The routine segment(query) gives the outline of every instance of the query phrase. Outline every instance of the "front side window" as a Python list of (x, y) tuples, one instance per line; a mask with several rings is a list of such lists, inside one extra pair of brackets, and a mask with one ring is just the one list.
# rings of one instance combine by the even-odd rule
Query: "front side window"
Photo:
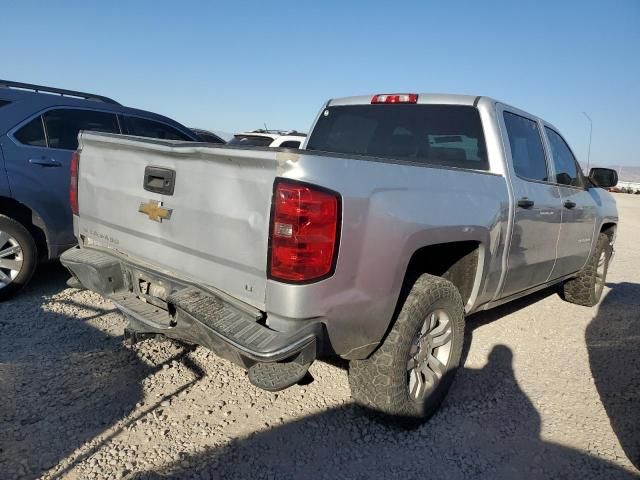
[(151, 138), (170, 140), (178, 140), (191, 141), (191, 138), (174, 128), (159, 122), (143, 118), (126, 116), (125, 118), (128, 132), (129, 135)]
[(37, 116), (28, 123), (17, 130), (14, 136), (18, 141), (24, 145), (27, 145), (41, 147), (47, 147), (44, 130), (41, 116)]
[(489, 168), (482, 125), (478, 110), (474, 107), (460, 105), (382, 104), (380, 105), (353, 105), (328, 107), (321, 113), (307, 144), (307, 150), (311, 150), (397, 159), (420, 163), (484, 170)]
[(551, 150), (555, 172), (555, 179), (558, 184), (567, 185), (577, 187), (583, 187), (582, 177), (579, 170), (576, 160), (568, 146), (562, 137), (552, 129), (545, 127)]
[(78, 133), (82, 130), (112, 133), (120, 133), (116, 115), (111, 113), (79, 109), (57, 109), (46, 112), (43, 116), (46, 129), (48, 143), (48, 147), (52, 148), (74, 150), (78, 148)]
[(544, 150), (537, 122), (513, 113), (505, 111), (504, 116), (511, 152), (514, 170), (517, 175), (526, 179), (541, 181), (549, 181)]

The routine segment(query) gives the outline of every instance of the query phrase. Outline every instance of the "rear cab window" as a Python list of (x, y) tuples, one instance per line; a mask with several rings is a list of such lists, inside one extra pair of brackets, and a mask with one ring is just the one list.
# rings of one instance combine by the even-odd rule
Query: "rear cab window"
[(481, 170), (489, 170), (485, 141), (479, 112), (475, 107), (462, 105), (383, 104), (379, 105), (363, 105), (329, 106), (321, 114), (309, 138), (306, 149), (335, 153), (391, 158), (417, 163)]

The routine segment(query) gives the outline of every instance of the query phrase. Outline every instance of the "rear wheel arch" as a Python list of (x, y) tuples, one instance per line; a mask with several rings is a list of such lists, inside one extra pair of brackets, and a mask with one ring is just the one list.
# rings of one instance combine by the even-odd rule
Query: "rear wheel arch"
[(617, 224), (613, 222), (606, 222), (604, 223), (603, 223), (600, 229), (600, 233), (604, 233), (608, 236), (611, 243), (614, 241), (617, 229)]
[(15, 220), (24, 226), (34, 239), (38, 253), (38, 260), (45, 260), (49, 257), (48, 238), (47, 229), (41, 216), (35, 211), (26, 205), (12, 198), (8, 197), (0, 196), (0, 214), (4, 215)]
[(482, 265), (484, 261), (484, 247), (482, 242), (474, 240), (462, 241), (440, 243), (423, 246), (415, 250), (411, 256), (404, 271), (401, 286), (392, 315), (389, 319), (384, 333), (378, 342), (369, 346), (366, 352), (350, 357), (362, 359), (370, 357), (386, 339), (393, 327), (404, 304), (416, 281), (421, 275), (425, 274), (444, 279), (452, 283), (460, 294), (463, 304), (466, 305), (477, 293), (482, 272)]
[[(480, 277), (482, 266), (484, 248), (482, 242), (470, 240), (427, 245), (417, 249), (411, 256), (405, 271), (403, 283), (403, 290), (411, 287), (416, 278), (425, 273), (448, 280), (458, 289), (465, 306), (473, 296), (475, 287)], [(399, 302), (403, 300), (401, 295)]]

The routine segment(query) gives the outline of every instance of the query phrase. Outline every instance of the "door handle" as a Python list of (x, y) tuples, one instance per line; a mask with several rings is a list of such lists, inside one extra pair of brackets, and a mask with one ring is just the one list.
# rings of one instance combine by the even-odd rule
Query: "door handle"
[(38, 165), (44, 167), (61, 167), (62, 163), (52, 158), (49, 158), (43, 157), (41, 158), (33, 158), (29, 159), (29, 163), (34, 165)]
[(568, 200), (564, 202), (564, 204), (565, 208), (570, 209), (572, 209), (576, 207), (576, 203), (572, 201)]
[(517, 203), (518, 206), (525, 209), (528, 209), (534, 206), (534, 201), (527, 198), (528, 197), (524, 197), (520, 199), (519, 199)]

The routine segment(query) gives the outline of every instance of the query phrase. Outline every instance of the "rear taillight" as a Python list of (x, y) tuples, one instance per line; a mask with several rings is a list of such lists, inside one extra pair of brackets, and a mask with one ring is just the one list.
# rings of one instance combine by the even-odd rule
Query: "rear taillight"
[(418, 94), (381, 94), (373, 96), (370, 104), (386, 104), (409, 103), (417, 103), (418, 98)]
[(79, 163), (80, 158), (79, 151), (74, 151), (71, 158), (70, 175), (70, 185), (69, 196), (72, 213), (75, 215), (78, 215), (79, 208), (78, 201), (78, 185)]
[(332, 274), (337, 253), (340, 223), (340, 196), (336, 193), (305, 184), (284, 180), (277, 180), (275, 184), (270, 229), (269, 278), (288, 282), (301, 283), (320, 280)]

